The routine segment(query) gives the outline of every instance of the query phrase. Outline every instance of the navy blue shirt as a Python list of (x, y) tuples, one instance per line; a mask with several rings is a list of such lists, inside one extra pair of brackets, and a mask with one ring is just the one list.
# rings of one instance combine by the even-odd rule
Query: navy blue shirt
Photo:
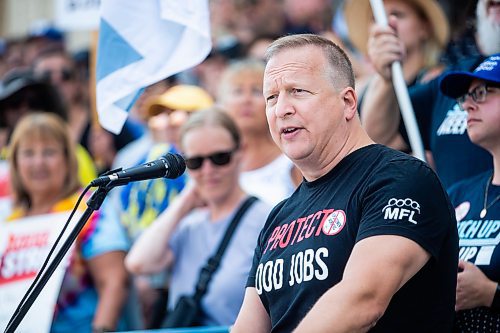
[[(491, 184), (487, 186), (493, 171), (490, 170), (456, 184), (449, 189), (449, 195), (456, 212), (459, 241), (459, 259), (475, 264), (491, 281), (500, 282), (500, 200), (495, 200), (500, 194), (500, 186)], [(457, 312), (457, 326), (459, 332), (500, 332), (500, 315), (486, 307), (481, 307)], [(486, 204), (487, 210), (486, 214), (482, 219), (479, 214)], [(488, 196), (484, 195), (488, 186)]]
[[(455, 100), (442, 94), (439, 88), (440, 76), (426, 84), (417, 84), (409, 89), (411, 99), (425, 149), (432, 151), (437, 173), (446, 189), (457, 182), (492, 168), (493, 164), (491, 155), (485, 150), (471, 142), (467, 134), (467, 113), (460, 109)], [(484, 58), (478, 57), (468, 59), (459, 63), (458, 67), (452, 70), (472, 70), (479, 65)], [(405, 131), (401, 127), (401, 132), (406, 141), (409, 142)]]

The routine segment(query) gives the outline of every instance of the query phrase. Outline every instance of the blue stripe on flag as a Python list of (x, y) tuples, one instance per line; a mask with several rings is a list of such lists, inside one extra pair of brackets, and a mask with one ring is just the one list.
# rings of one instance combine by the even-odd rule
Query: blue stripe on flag
[[(124, 39), (105, 19), (101, 19), (100, 24), (98, 51), (100, 53), (97, 59), (97, 64), (96, 79), (98, 81), (115, 71), (137, 61), (143, 59), (143, 56)], [(106, 44), (106, 48), (102, 46)]]
[(101, 0), (101, 22), (97, 55), (96, 82), (96, 98), (99, 121), (104, 128), (114, 133), (119, 133), (128, 116), (129, 109), (144, 88), (158, 81), (192, 67), (203, 61), (210, 51), (211, 47), (208, 0), (150, 0), (146, 1), (130, 0)]
[(146, 88), (141, 88), (141, 89), (128, 95), (114, 103), (116, 106), (123, 110), (130, 111), (131, 107), (135, 104), (136, 101), (144, 91), (145, 89)]

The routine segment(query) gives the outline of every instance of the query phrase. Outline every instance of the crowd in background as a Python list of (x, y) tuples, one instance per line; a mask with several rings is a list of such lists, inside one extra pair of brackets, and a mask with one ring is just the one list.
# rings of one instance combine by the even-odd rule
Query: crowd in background
[[(302, 180), (302, 175), (272, 141), (267, 124), (262, 87), (265, 48), (279, 36), (301, 33), (321, 34), (347, 50), (353, 64), (362, 122), (373, 140), (411, 154), (407, 135), (394, 102), (389, 67), (393, 60), (402, 60), (404, 75), (417, 110), (425, 109), (418, 118), (429, 162), (447, 188), (462, 180), (493, 168), (492, 156), (467, 138), (465, 112), (451, 99), (437, 93), (440, 74), (452, 68), (471, 71), (486, 57), (500, 52), (500, 2), (491, 0), (388, 0), (384, 1), (389, 18), (389, 27), (370, 27), (372, 18), (369, 1), (299, 0), (210, 0), (212, 51), (202, 63), (193, 68), (147, 87), (130, 111), (129, 117), (120, 135), (115, 135), (101, 128), (96, 121), (90, 91), (89, 49), (73, 54), (65, 48), (64, 33), (52, 27), (25, 37), (5, 41), (0, 51), (0, 219), (12, 221), (20, 217), (56, 212), (75, 202), (74, 195), (100, 174), (121, 167), (125, 168), (158, 158), (166, 153), (181, 153), (190, 160), (187, 173), (176, 179), (160, 179), (134, 183), (113, 190), (93, 222), (95, 226), (80, 237), (76, 264), (86, 268), (77, 274), (72, 270), (60, 294), (53, 330), (64, 332), (77, 323), (83, 333), (91, 328), (124, 329), (160, 327), (167, 309), (172, 310), (180, 292), (193, 292), (197, 273), (188, 256), (196, 256), (199, 266), (217, 247), (222, 231), (240, 202), (250, 194), (262, 200), (252, 213), (253, 223), (246, 221), (246, 238), (240, 234), (236, 255), (229, 256), (235, 265), (221, 270), (212, 295), (207, 295), (205, 317), (200, 322), (206, 325), (229, 325), (234, 322), (244, 291), (244, 272), (249, 270), (258, 231), (273, 206), (290, 195)], [(233, 283), (227, 304), (221, 304), (229, 280)], [(106, 282), (103, 266), (112, 271), (113, 283)], [(135, 242), (132, 256), (125, 260), (126, 253)], [(170, 281), (175, 289), (167, 302)], [(209, 112), (223, 113), (222, 121)], [(198, 247), (189, 249), (190, 238)], [(177, 224), (186, 226), (173, 233)], [(230, 274), (241, 274), (233, 280)]]

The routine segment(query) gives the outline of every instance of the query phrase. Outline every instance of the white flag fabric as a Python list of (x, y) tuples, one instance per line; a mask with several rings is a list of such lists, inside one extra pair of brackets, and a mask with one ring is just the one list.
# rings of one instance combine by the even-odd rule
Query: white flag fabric
[(203, 61), (209, 53), (211, 48), (208, 0), (101, 0), (100, 25), (96, 69), (96, 95), (99, 120), (102, 127), (116, 134), (120, 132), (128, 116), (128, 111), (144, 88), (152, 84), (196, 65)]

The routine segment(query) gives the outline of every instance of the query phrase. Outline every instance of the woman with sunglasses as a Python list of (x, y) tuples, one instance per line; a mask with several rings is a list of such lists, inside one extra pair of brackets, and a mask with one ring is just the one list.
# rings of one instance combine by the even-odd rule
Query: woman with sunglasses
[(49, 48), (44, 50), (37, 55), (32, 65), (32, 69), (35, 76), (39, 79), (50, 84), (56, 88), (67, 109), (68, 122), (73, 140), (80, 143), (87, 148), (86, 142), (88, 134), (91, 116), (85, 82), (82, 77), (78, 77), (75, 67), (75, 63), (70, 54), (64, 50), (59, 48)]
[(450, 199), (455, 208), (460, 241), (456, 299), (457, 320), (456, 325), (458, 332), (498, 332), (500, 325), (500, 242), (499, 238), (500, 218), (500, 53), (488, 58), (476, 68), (474, 72), (452, 72), (446, 75), (441, 82), (441, 89), (444, 94), (456, 99), (462, 110), (467, 111), (467, 131), (471, 141), (491, 153), (493, 157), (493, 170), (489, 170), (471, 178), (466, 179), (452, 186), (449, 190)]
[[(234, 214), (249, 195), (239, 186), (239, 173), (241, 160), (240, 135), (235, 124), (228, 115), (214, 108), (194, 113), (181, 129), (181, 146), (186, 158), (186, 163), (191, 181), (175, 200), (139, 238), (126, 258), (126, 267), (135, 274), (146, 274), (158, 272), (168, 267), (171, 271), (168, 308), (172, 310), (181, 295), (193, 295), (200, 269), (216, 251)], [(201, 325), (230, 325), (234, 322), (243, 300), (245, 286), (257, 238), (270, 210), (269, 205), (257, 200), (244, 215), (231, 239), (222, 259), (220, 266), (211, 279), (208, 289), (201, 302), (202, 314), (198, 320)]]

